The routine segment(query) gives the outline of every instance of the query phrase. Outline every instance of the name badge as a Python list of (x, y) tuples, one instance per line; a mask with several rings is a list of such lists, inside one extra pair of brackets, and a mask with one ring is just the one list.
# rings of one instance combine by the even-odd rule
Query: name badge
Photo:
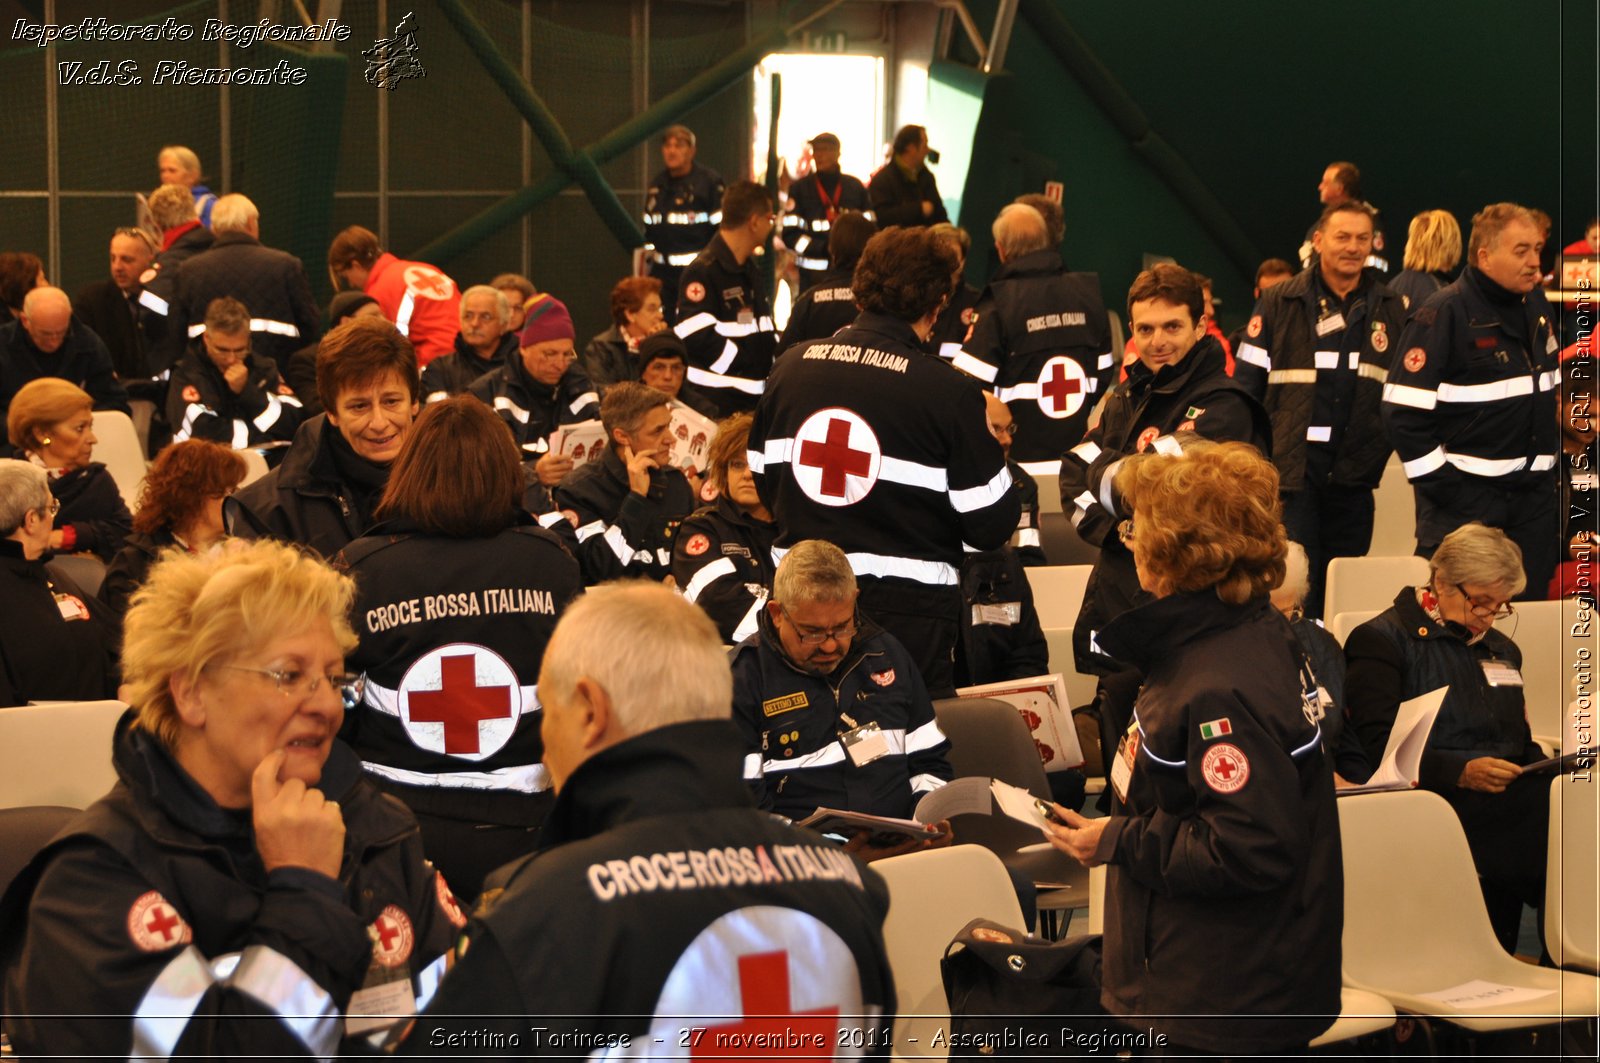
[(875, 721), (840, 734), (840, 739), (853, 764), (858, 767), (863, 767), (889, 754), (888, 738)]
[(1021, 602), (1009, 602), (1007, 603), (985, 603), (975, 604), (972, 608), (972, 622), (974, 626), (988, 625), (1013, 626), (1021, 621)]
[(1342, 330), (1347, 326), (1342, 313), (1336, 313), (1318, 321), (1316, 325), (1316, 332), (1319, 337), (1325, 336), (1331, 333)]
[(54, 597), (61, 617), (66, 621), (81, 620), (88, 620), (90, 615), (85, 604), (78, 598), (72, 594), (57, 593)]
[(1488, 684), (1492, 687), (1523, 687), (1523, 680), (1518, 669), (1506, 662), (1498, 660), (1487, 660), (1480, 663)]
[(384, 1028), (416, 1013), (416, 1002), (409, 977), (403, 977), (393, 981), (365, 987), (352, 994), (345, 1018), (346, 1035), (353, 1036)]
[(1109, 776), (1109, 780), (1118, 799), (1122, 804), (1126, 804), (1129, 787), (1136, 764), (1139, 741), (1137, 722), (1132, 722), (1119, 743)]

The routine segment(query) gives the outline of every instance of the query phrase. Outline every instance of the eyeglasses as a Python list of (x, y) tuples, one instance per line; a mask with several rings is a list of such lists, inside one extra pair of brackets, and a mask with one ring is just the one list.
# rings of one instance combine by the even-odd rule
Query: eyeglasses
[(1125, 545), (1132, 543), (1135, 539), (1135, 532), (1134, 523), (1132, 518), (1127, 518), (1119, 523), (1117, 527), (1117, 533), (1120, 541)]
[(331, 688), (338, 692), (346, 709), (353, 709), (361, 700), (366, 680), (364, 675), (342, 672), (323, 675), (296, 669), (273, 670), (228, 664), (221, 667), (262, 675), (271, 678), (279, 691), (285, 695), (302, 699), (317, 691), (325, 679)]
[(859, 625), (859, 614), (855, 614), (849, 624), (823, 631), (808, 631), (800, 626), (780, 602), (779, 609), (781, 613), (795, 629), (801, 645), (816, 646), (830, 640), (840, 642), (850, 639), (857, 633)]
[(1514, 616), (1514, 609), (1509, 601), (1496, 603), (1493, 598), (1475, 598), (1469, 594), (1461, 583), (1457, 582), (1452, 584), (1459, 595), (1463, 598), (1472, 614), (1481, 618), (1504, 619)]
[(1014, 422), (1004, 425), (990, 424), (991, 433), (995, 435), (1005, 435), (1014, 438), (1018, 432), (1018, 427)]

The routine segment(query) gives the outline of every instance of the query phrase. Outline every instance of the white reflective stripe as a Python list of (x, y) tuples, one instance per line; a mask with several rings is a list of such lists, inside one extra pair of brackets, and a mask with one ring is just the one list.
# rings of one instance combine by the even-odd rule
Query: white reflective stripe
[(700, 568), (689, 581), (682, 591), (683, 596), (690, 602), (695, 602), (711, 583), (722, 577), (735, 574), (737, 568), (731, 558), (721, 557)]
[(752, 604), (735, 628), (732, 636), (735, 643), (741, 642), (749, 637), (758, 630), (759, 617), (768, 598), (767, 590), (763, 589), (755, 598)]
[(992, 385), (997, 375), (997, 368), (969, 354), (962, 349), (952, 356), (951, 362), (954, 367)]
[(946, 785), (948, 781), (931, 774), (923, 773), (910, 777), (910, 787), (914, 793), (924, 793), (939, 789)]
[(1308, 426), (1306, 433), (1306, 438), (1309, 442), (1324, 443), (1331, 441), (1332, 429), (1330, 426)]
[[(662, 214), (658, 212), (646, 212), (641, 215), (643, 223), (647, 225), (659, 224), (662, 220)], [(652, 245), (646, 245), (647, 248)]]
[(267, 395), (268, 406), (260, 414), (251, 420), (257, 429), (264, 432), (277, 422), (282, 413), (282, 404), (276, 395)]
[(617, 525), (612, 525), (607, 527), (602, 537), (623, 565), (628, 565), (634, 561), (638, 552), (627, 541), (622, 529)]
[(834, 741), (821, 749), (801, 757), (784, 760), (765, 760), (762, 765), (764, 774), (827, 766), (844, 762), (847, 756), (840, 742)]
[(718, 320), (714, 327), (718, 333), (726, 337), (741, 337), (774, 331), (772, 319), (768, 315), (763, 315), (748, 323)]
[(720, 225), (723, 217), (721, 208), (711, 211), (707, 218), (708, 223), (713, 224)]
[(508, 397), (503, 395), (494, 397), (493, 404), (495, 409), (509, 412), (518, 421), (525, 424), (529, 421), (530, 413), (515, 403)]
[(825, 259), (805, 257), (797, 255), (796, 261), (799, 268), (811, 270), (826, 270), (829, 265), (829, 260)]
[(369, 774), (401, 784), (422, 787), (466, 789), (503, 792), (541, 793), (552, 788), (548, 772), (543, 764), (521, 765), (484, 772), (420, 772), (363, 761), (363, 770)]
[(425, 1010), (448, 968), (450, 953), (446, 952), (437, 957), (416, 976), (416, 1009), (419, 1013)]
[(415, 307), (415, 295), (408, 290), (399, 305), (397, 314), (394, 323), (398, 331), (403, 335), (409, 335), (409, 323)]
[(763, 394), (765, 387), (765, 381), (725, 375), (691, 367), (686, 370), (687, 379), (698, 386), (724, 388), (730, 388), (754, 395)]
[(831, 223), (826, 217), (813, 220), (809, 223), (812, 232), (828, 232), (831, 228)]
[[(363, 704), (374, 711), (396, 718), (400, 718), (399, 699), (399, 691), (379, 684), (369, 678), (363, 687)], [(539, 712), (542, 707), (537, 694), (537, 684), (520, 686), (521, 696), (521, 708), (520, 715), (529, 715)]]
[(249, 425), (242, 419), (234, 419), (230, 422), (232, 426), (231, 445), (232, 449), (238, 450), (245, 449), (249, 443)]
[(1286, 370), (1271, 370), (1268, 374), (1268, 384), (1315, 384), (1317, 379), (1317, 371), (1313, 369), (1288, 369)]
[(704, 224), (710, 221), (710, 214), (703, 212), (669, 212), (665, 214), (665, 223), (675, 225), (693, 225)]
[(952, 506), (957, 512), (966, 513), (992, 505), (1000, 500), (1010, 489), (1013, 482), (1009, 469), (1002, 465), (994, 477), (985, 484), (975, 487), (963, 489), (951, 489), (948, 493)]
[(289, 958), (265, 945), (251, 945), (244, 950), (230, 981), (234, 988), (251, 996), (277, 1013), (279, 1018), (313, 1054), (329, 1060), (336, 1055), (342, 1030), (339, 1011), (329, 994)]
[(1348, 369), (1353, 371), (1357, 369), (1359, 364), (1359, 351), (1352, 351), (1348, 353)]
[(294, 324), (271, 319), (257, 318), (252, 318), (250, 323), (252, 332), (264, 332), (296, 338), (300, 337), (300, 331)]
[(1463, 403), (1479, 403), (1496, 401), (1513, 397), (1534, 394), (1534, 379), (1530, 376), (1520, 376), (1476, 385), (1461, 385), (1442, 383), (1438, 386), (1438, 400), (1442, 402)]
[(943, 742), (947, 741), (947, 737), (938, 726), (936, 720), (930, 720), (906, 734), (904, 744), (905, 752), (909, 754), (933, 748)]
[(1291, 758), (1297, 758), (1309, 752), (1320, 744), (1322, 737), (1322, 733), (1320, 728), (1320, 724), (1317, 724), (1311, 739), (1300, 747), (1290, 751)]
[(1546, 371), (1541, 373), (1538, 378), (1538, 389), (1542, 391), (1550, 390), (1558, 386), (1561, 380), (1561, 371), (1559, 369)]
[(717, 359), (707, 368), (708, 372), (723, 374), (730, 368), (740, 352), (738, 345), (732, 339), (725, 339), (723, 350)]
[(599, 395), (594, 391), (589, 391), (581, 394), (569, 404), (569, 411), (575, 415), (586, 406), (599, 403)]
[(698, 252), (685, 252), (687, 253), (669, 254), (665, 255), (665, 261), (668, 265), (679, 267), (686, 266), (692, 263), (698, 256)]
[(1424, 410), (1431, 410), (1436, 407), (1437, 395), (1433, 390), (1389, 383), (1383, 387), (1383, 402), (1406, 406)]
[(1034, 528), (1019, 529), (1016, 534), (1016, 546), (1021, 547), (1040, 547), (1042, 543), (1039, 529)]
[(564, 513), (558, 510), (538, 515), (536, 518), (537, 523), (542, 527), (547, 528), (555, 527), (567, 519)]
[(1037, 400), (1040, 396), (1040, 384), (1036, 381), (1027, 381), (1008, 387), (996, 387), (993, 392), (1000, 401), (1008, 403), (1014, 400)]
[(194, 424), (198, 417), (203, 414), (210, 414), (215, 416), (215, 412), (203, 404), (199, 403), (190, 403), (185, 409), (185, 413), (181, 425), (173, 434), (173, 442), (181, 442), (189, 439), (192, 435)]
[(1090, 464), (1096, 460), (1103, 451), (1094, 441), (1086, 441), (1074, 447), (1069, 451), (1081, 460), (1085, 465)]
[(187, 330), (188, 337), (192, 339), (199, 336), (205, 331), (206, 327), (203, 322), (198, 324), (190, 325)]
[(1121, 458), (1111, 464), (1101, 473), (1101, 484), (1098, 499), (1104, 509), (1110, 514), (1115, 514), (1116, 510), (1114, 503), (1114, 481), (1122, 463), (1127, 459)]
[(870, 210), (865, 210), (860, 212), (866, 220), (872, 221), (876, 221), (876, 215), (874, 211)]
[(1403, 470), (1409, 479), (1415, 480), (1442, 467), (1446, 462), (1446, 456), (1443, 447), (1436, 447), (1435, 449), (1418, 458), (1403, 462)]
[(1314, 365), (1316, 369), (1339, 369), (1339, 352), (1332, 350), (1319, 350), (1314, 352)]
[(940, 344), (938, 351), (939, 356), (947, 360), (953, 360), (961, 350), (961, 343), (953, 342), (944, 342)]
[(1529, 471), (1544, 471), (1555, 468), (1556, 460), (1555, 455), (1539, 455), (1534, 458)]
[[(959, 584), (959, 574), (957, 569), (948, 563), (865, 552), (851, 552), (846, 555), (854, 572), (859, 576), (892, 577), (904, 578), (925, 584), (946, 586)], [(770, 549), (775, 566), (786, 554), (788, 549), (775, 546)]]
[(1262, 369), (1271, 371), (1271, 359), (1266, 349), (1253, 344), (1243, 343), (1236, 354), (1236, 359), (1256, 366)]
[(747, 780), (759, 779), (763, 777), (763, 759), (760, 753), (752, 753), (746, 755), (743, 762), (743, 778)]
[(1097, 370), (1104, 370), (1112, 368), (1115, 363), (1114, 354), (1107, 352), (1099, 355), (1097, 361)]
[(155, 313), (162, 316), (167, 316), (169, 312), (169, 303), (145, 288), (138, 297), (138, 303)]
[(216, 982), (209, 965), (196, 946), (190, 945), (171, 959), (149, 987), (132, 1015), (133, 1037), (130, 1058), (165, 1060), (170, 1057), (205, 993)]
[(1358, 376), (1375, 380), (1381, 384), (1386, 382), (1388, 378), (1388, 370), (1383, 366), (1367, 362), (1360, 362), (1357, 367)]
[(1096, 504), (1097, 500), (1091, 492), (1085, 490), (1073, 499), (1074, 507), (1086, 515), (1090, 507)]
[(1031, 461), (1021, 461), (1017, 463), (1023, 470), (1034, 476), (1058, 476), (1060, 472), (1060, 459)]
[(1387, 273), (1389, 268), (1388, 261), (1385, 257), (1374, 255), (1369, 255), (1363, 265), (1368, 268), (1373, 268), (1385, 273)]
[(581, 544), (593, 535), (604, 533), (606, 526), (602, 520), (596, 520), (575, 529), (575, 536)]
[(690, 336), (706, 328), (714, 328), (717, 322), (716, 317), (708, 312), (700, 312), (682, 320), (674, 328), (675, 334), (681, 339), (686, 339)]
[(1470, 474), (1491, 477), (1501, 476), (1520, 471), (1529, 466), (1527, 457), (1508, 459), (1487, 459), (1464, 454), (1446, 453), (1446, 460), (1455, 467)]

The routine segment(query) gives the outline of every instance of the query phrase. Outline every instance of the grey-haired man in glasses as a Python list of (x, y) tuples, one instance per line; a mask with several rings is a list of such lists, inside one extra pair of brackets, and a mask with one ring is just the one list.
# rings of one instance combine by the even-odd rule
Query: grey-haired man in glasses
[[(799, 820), (821, 807), (898, 818), (910, 818), (918, 798), (950, 780), (949, 742), (936, 723), (932, 703), (912, 658), (897, 640), (858, 611), (856, 580), (846, 553), (832, 543), (813, 539), (797, 543), (782, 556), (758, 631), (733, 651), (734, 720), (746, 737), (745, 775), (763, 808)], [(857, 856), (869, 860), (949, 840), (948, 823), (930, 830), (930, 841), (874, 850), (862, 836), (850, 843)]]

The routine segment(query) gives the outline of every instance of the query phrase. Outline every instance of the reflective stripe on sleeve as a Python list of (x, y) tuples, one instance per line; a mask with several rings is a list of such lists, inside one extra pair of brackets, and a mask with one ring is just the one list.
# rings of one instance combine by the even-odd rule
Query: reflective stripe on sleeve
[(548, 772), (543, 764), (521, 765), (484, 772), (465, 771), (432, 773), (415, 771), (369, 762), (363, 762), (363, 772), (401, 784), (423, 787), (506, 792), (540, 793), (552, 788)]
[(1383, 366), (1366, 362), (1362, 362), (1357, 365), (1358, 376), (1372, 379), (1381, 384), (1386, 383), (1388, 379), (1388, 370)]
[(1489, 477), (1497, 477), (1521, 471), (1529, 465), (1527, 457), (1504, 459), (1489, 459), (1462, 454), (1446, 453), (1445, 458), (1452, 465), (1464, 472), (1474, 475)]
[(1110, 352), (1106, 352), (1099, 355), (1097, 359), (1097, 369), (1101, 371), (1112, 368), (1115, 363), (1114, 355)]
[[(379, 684), (369, 678), (364, 685), (363, 694), (363, 705), (372, 710), (391, 717), (400, 718), (399, 691)], [(540, 712), (542, 707), (537, 694), (537, 684), (520, 684), (521, 698), (521, 706), (520, 715), (528, 715)]]
[(1335, 350), (1319, 350), (1314, 352), (1313, 357), (1314, 367), (1319, 370), (1330, 370), (1339, 368), (1339, 352)]
[(951, 358), (951, 364), (956, 368), (989, 384), (993, 384), (998, 372), (997, 368), (969, 354), (964, 350), (960, 350)]
[(665, 255), (665, 261), (669, 266), (682, 267), (691, 264), (698, 256), (698, 252), (685, 252), (687, 253), (669, 254)]
[(415, 295), (408, 290), (400, 302), (394, 323), (398, 331), (403, 335), (409, 335), (409, 323), (415, 308)]
[(689, 581), (682, 591), (683, 595), (689, 602), (697, 602), (699, 597), (711, 583), (718, 579), (736, 573), (735, 563), (729, 557), (721, 557), (701, 567)]
[(339, 1011), (329, 994), (289, 958), (265, 945), (253, 945), (245, 948), (231, 979), (232, 985), (277, 1013), (279, 1018), (314, 1055), (329, 1059), (336, 1055), (342, 1027)]
[(1250, 343), (1242, 343), (1236, 354), (1236, 359), (1269, 371), (1271, 367), (1271, 361), (1270, 356), (1266, 349)]
[(1556, 463), (1556, 455), (1537, 455), (1533, 460), (1530, 466), (1530, 472), (1546, 471), (1554, 468)]
[(524, 424), (528, 423), (530, 416), (529, 411), (521, 407), (508, 397), (503, 395), (494, 397), (493, 405), (496, 410), (509, 412), (517, 421)]
[(299, 338), (301, 334), (297, 326), (291, 323), (272, 319), (258, 318), (252, 318), (250, 324), (252, 332), (264, 332), (294, 338)]
[(182, 442), (192, 437), (194, 425), (200, 415), (215, 413), (202, 403), (191, 403), (186, 406), (183, 419), (180, 425), (174, 433), (172, 438), (173, 442)]
[(768, 593), (764, 588), (755, 598), (752, 604), (735, 628), (732, 637), (735, 643), (741, 642), (749, 637), (757, 631), (760, 614), (768, 599)]
[(717, 318), (709, 312), (703, 311), (692, 315), (679, 322), (674, 329), (675, 334), (681, 339), (685, 339), (707, 328), (714, 328), (717, 323)]
[(698, 386), (734, 389), (752, 395), (761, 395), (765, 388), (765, 381), (727, 375), (711, 372), (691, 366), (686, 371), (687, 379)]
[(1558, 386), (1561, 380), (1561, 373), (1560, 369), (1544, 371), (1538, 375), (1538, 389), (1542, 391), (1550, 390)]
[(1315, 384), (1317, 379), (1317, 371), (1313, 369), (1287, 369), (1285, 370), (1269, 370), (1268, 375), (1268, 384)]
[(1440, 468), (1447, 462), (1443, 447), (1436, 447), (1435, 449), (1415, 459), (1403, 462), (1403, 470), (1409, 479), (1416, 479)]
[(763, 759), (759, 753), (750, 753), (745, 756), (743, 763), (743, 777), (747, 780), (755, 780), (763, 777)]
[(1092, 464), (1103, 451), (1095, 442), (1086, 441), (1072, 448), (1070, 452), (1081, 460), (1085, 465)]
[(722, 352), (707, 368), (707, 372), (717, 374), (725, 374), (737, 358), (740, 352), (738, 345), (731, 339), (725, 339)]
[(910, 787), (914, 793), (925, 793), (934, 791), (947, 785), (947, 781), (931, 774), (924, 773), (910, 777)]
[(161, 316), (167, 316), (169, 312), (169, 306), (168, 302), (147, 289), (143, 289), (140, 294), (137, 301), (142, 306)]
[(948, 495), (954, 509), (961, 513), (968, 513), (994, 504), (1004, 497), (1011, 487), (1013, 482), (1009, 469), (1002, 465), (995, 476), (985, 484), (970, 488), (949, 490)]
[(1391, 383), (1383, 385), (1383, 402), (1425, 410), (1431, 410), (1436, 407), (1438, 396), (1433, 390)]
[(602, 520), (596, 520), (575, 529), (575, 536), (581, 544), (594, 535), (604, 533), (606, 526)]
[(215, 982), (211, 968), (196, 946), (190, 945), (173, 957), (148, 988), (132, 1015), (133, 1036), (131, 1058), (162, 1060), (169, 1059), (205, 993)]
[(1016, 534), (1016, 546), (1038, 548), (1042, 545), (1041, 535), (1037, 528), (1030, 528), (1026, 529), (1019, 529)]
[(252, 419), (252, 422), (257, 429), (264, 432), (280, 419), (282, 412), (282, 404), (278, 396), (268, 394), (267, 399), (267, 406), (262, 412)]
[(944, 342), (939, 345), (938, 353), (941, 358), (948, 360), (953, 360), (961, 351), (961, 347), (960, 343), (954, 342)]
[(446, 952), (437, 957), (429, 965), (419, 972), (416, 978), (416, 1009), (419, 1013), (425, 1010), (432, 997), (435, 993), (449, 965), (450, 952)]
[(936, 720), (930, 720), (905, 735), (904, 748), (907, 754), (933, 748), (946, 741), (947, 737), (938, 726)]
[(1454, 403), (1480, 403), (1497, 401), (1513, 397), (1534, 394), (1534, 379), (1530, 376), (1519, 376), (1513, 378), (1472, 385), (1462, 385), (1442, 383), (1438, 386), (1438, 401)]
[(571, 413), (576, 414), (587, 405), (599, 403), (599, 395), (594, 391), (583, 392), (570, 403), (568, 408)]

